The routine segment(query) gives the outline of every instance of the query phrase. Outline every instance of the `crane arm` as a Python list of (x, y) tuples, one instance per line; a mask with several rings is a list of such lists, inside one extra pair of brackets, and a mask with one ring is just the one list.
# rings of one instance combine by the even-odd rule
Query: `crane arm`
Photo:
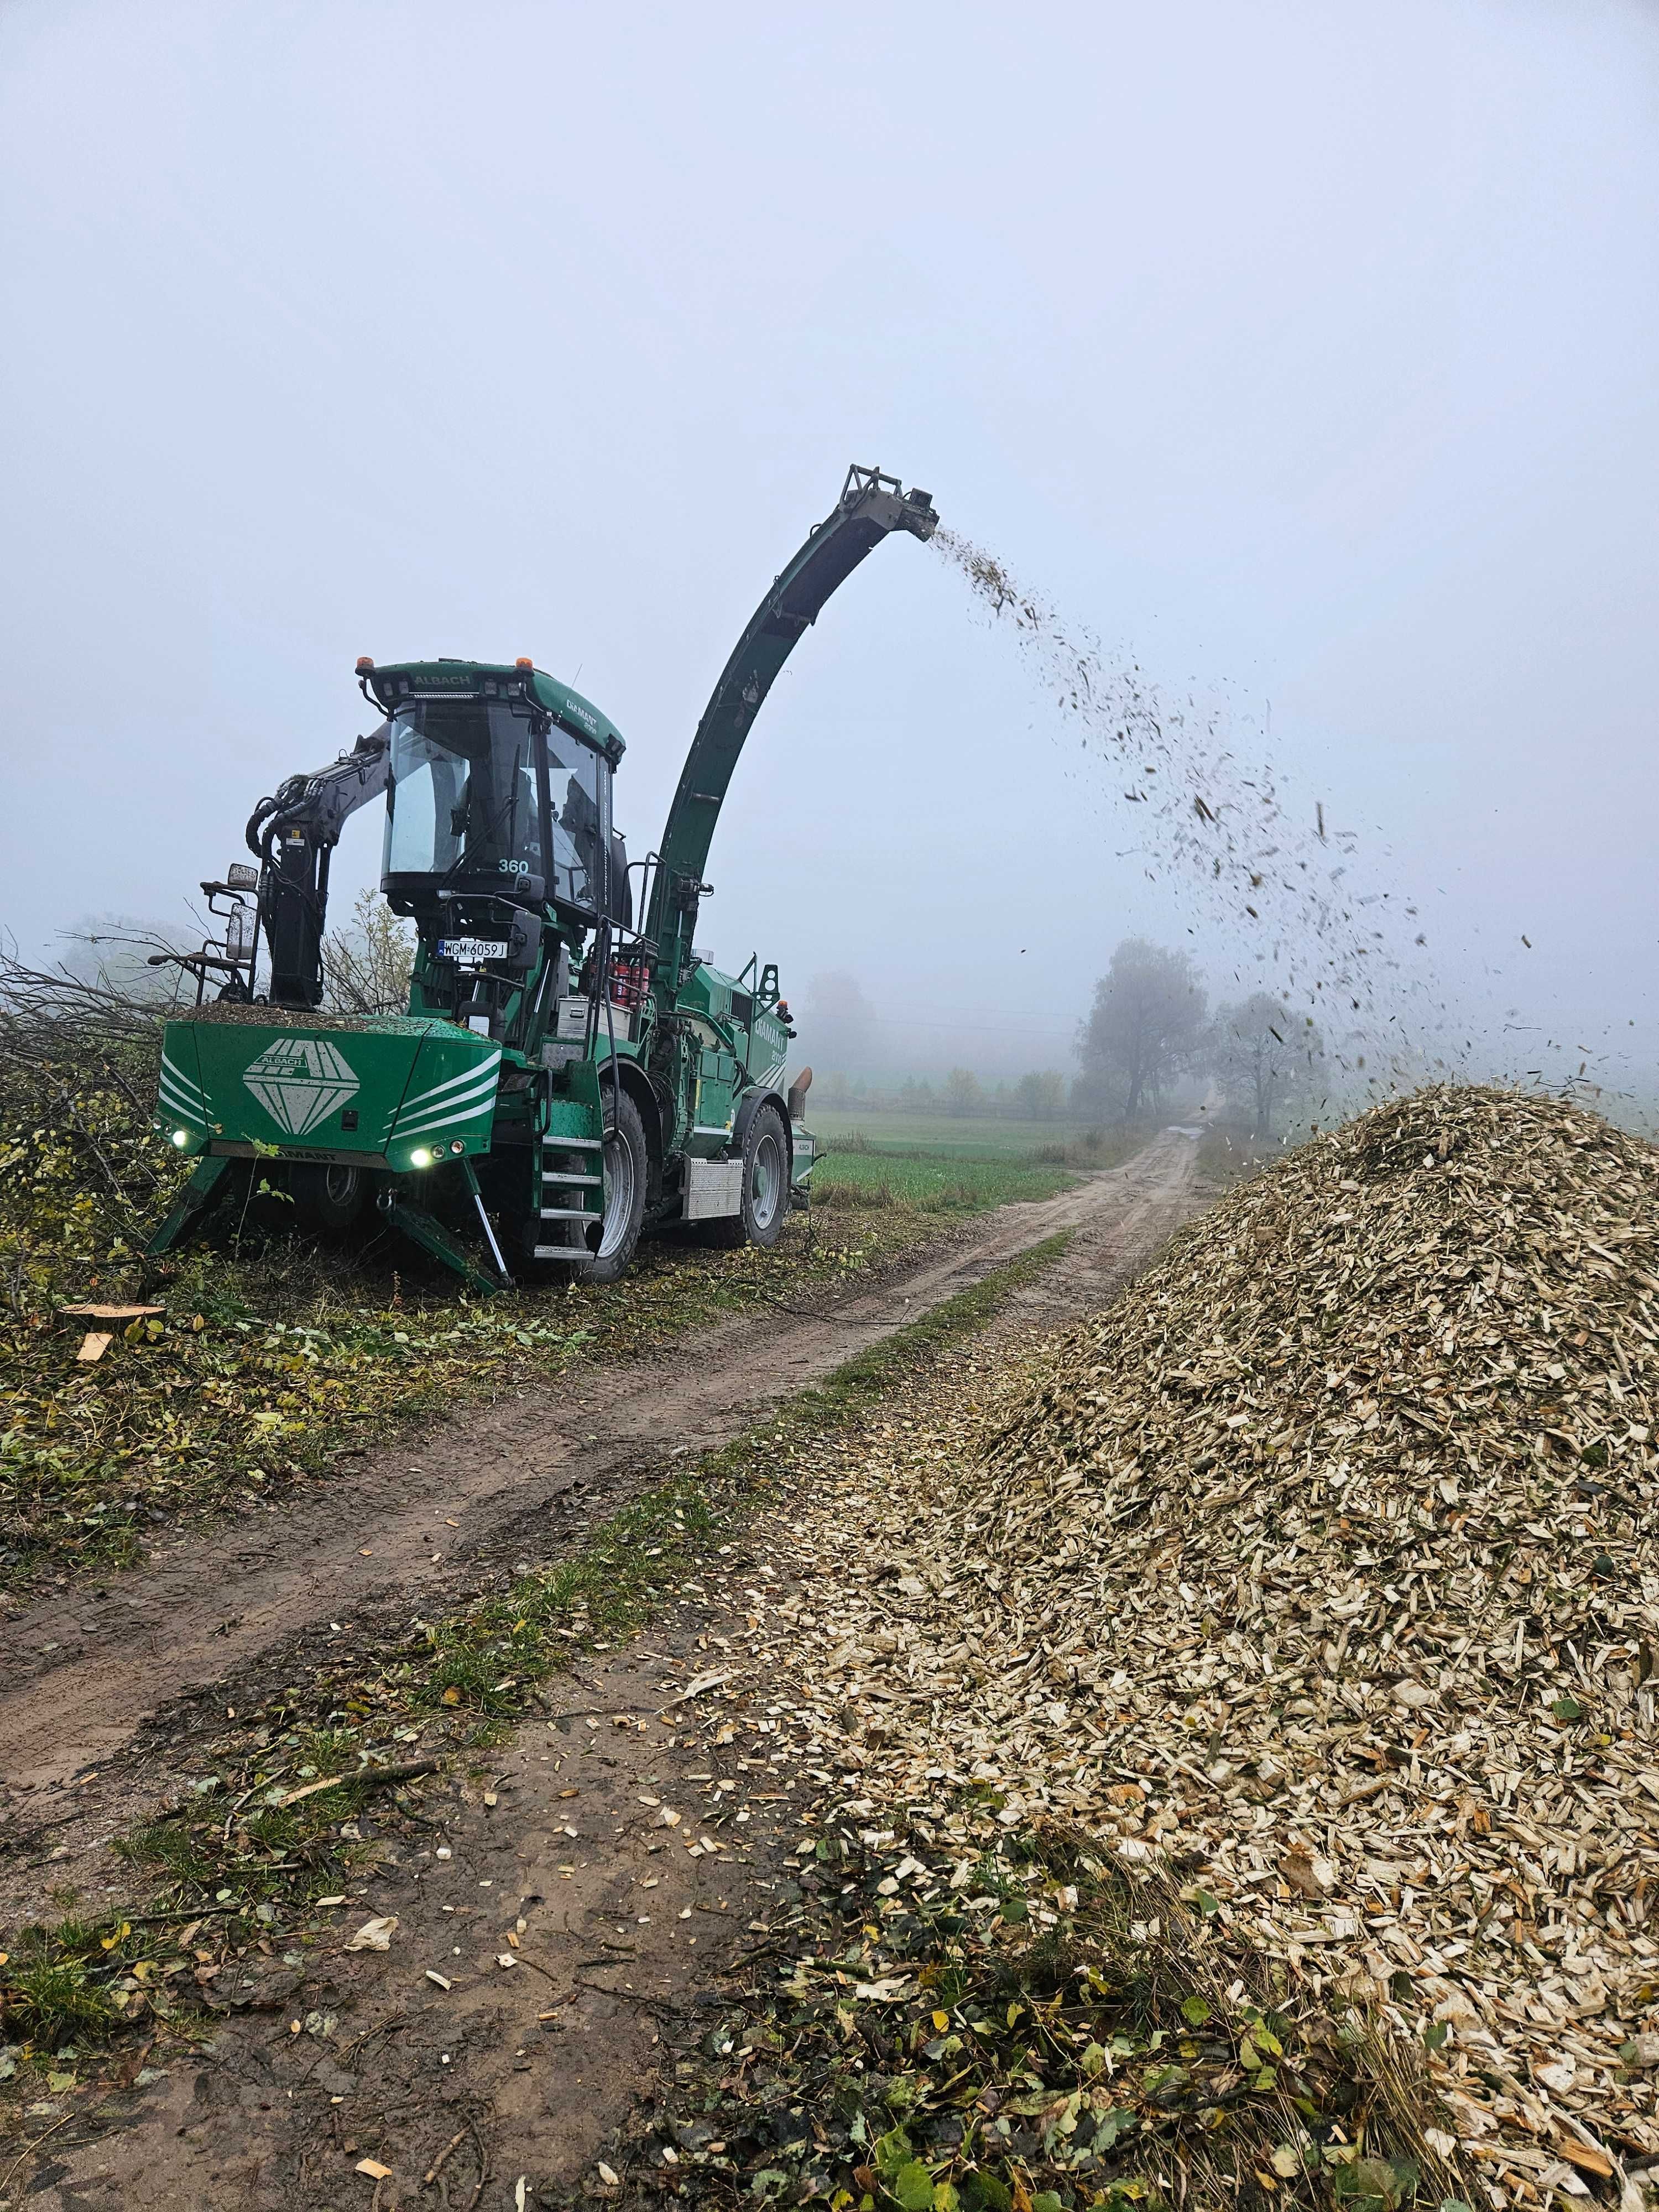
[(903, 530), (926, 541), (939, 523), (928, 494), (915, 489), (905, 495), (897, 479), (855, 465), (850, 468), (840, 500), (775, 580), (731, 654), (699, 722), (669, 811), (645, 931), (658, 945), (660, 970), (668, 979), (680, 976), (691, 950), (702, 877), (719, 815), (748, 731), (767, 693), (797, 641), (831, 595), (873, 548), (894, 530)]
[(323, 995), (321, 945), (325, 922), (330, 860), (343, 826), (350, 815), (385, 793), (388, 779), (389, 726), (384, 725), (324, 769), (287, 778), (273, 795), (261, 799), (246, 825), (246, 845), (261, 864), (257, 907), (269, 950), (270, 973), (269, 997), (276, 1005), (319, 1006)]

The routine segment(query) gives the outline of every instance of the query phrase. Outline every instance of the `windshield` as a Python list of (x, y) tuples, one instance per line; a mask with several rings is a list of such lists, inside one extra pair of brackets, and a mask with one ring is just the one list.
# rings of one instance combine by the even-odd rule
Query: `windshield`
[(601, 881), (602, 829), (599, 807), (598, 756), (589, 748), (556, 726), (546, 738), (550, 807), (554, 817), (553, 844), (555, 867), (554, 896), (585, 908), (598, 909)]
[(504, 701), (446, 700), (410, 703), (397, 714), (392, 724), (383, 873), (493, 879), (505, 890), (520, 887), (538, 901), (544, 894), (545, 880), (532, 736), (528, 712)]

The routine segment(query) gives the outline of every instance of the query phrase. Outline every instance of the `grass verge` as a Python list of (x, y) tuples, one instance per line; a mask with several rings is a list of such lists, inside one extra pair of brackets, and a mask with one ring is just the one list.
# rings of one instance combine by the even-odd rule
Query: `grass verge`
[(977, 1329), (1066, 1248), (1067, 1235), (1051, 1237), (837, 1368), (821, 1383), (784, 1401), (765, 1419), (597, 1525), (571, 1557), (480, 1597), (438, 1622), (415, 1622), (398, 1639), (345, 1647), (194, 1754), (203, 1764), (179, 1805), (118, 1843), (143, 1906), (82, 1918), (66, 1897), (64, 1918), (21, 1929), (0, 1958), (0, 2072), (75, 2087), (76, 2065), (125, 2031), (189, 2033), (204, 2008), (258, 2002), (261, 1988), (297, 1968), (350, 1876), (386, 1838), (422, 1819), (422, 1799), (448, 1784), (447, 1768), (533, 1707), (539, 1686), (586, 1650), (627, 1637), (777, 1488), (796, 1453), (832, 1431), (850, 1427), (946, 1346)]

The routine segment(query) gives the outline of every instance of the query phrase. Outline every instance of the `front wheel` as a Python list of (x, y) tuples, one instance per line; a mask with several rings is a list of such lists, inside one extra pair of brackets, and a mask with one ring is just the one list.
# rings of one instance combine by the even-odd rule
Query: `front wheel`
[(580, 1279), (605, 1285), (621, 1278), (633, 1261), (641, 1231), (648, 1183), (649, 1156), (641, 1118), (635, 1102), (624, 1092), (613, 1093), (606, 1089), (605, 1103), (608, 1128), (605, 1139), (602, 1166), (604, 1206), (597, 1250), (575, 1270)]
[(309, 1226), (328, 1232), (339, 1232), (350, 1225), (362, 1209), (368, 1195), (368, 1179), (363, 1170), (352, 1164), (289, 1164), (287, 1171), (288, 1188), (300, 1215)]

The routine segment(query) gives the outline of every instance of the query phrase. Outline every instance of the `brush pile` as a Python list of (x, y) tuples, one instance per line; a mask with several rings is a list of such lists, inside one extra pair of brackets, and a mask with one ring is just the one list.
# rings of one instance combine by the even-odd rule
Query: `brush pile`
[(1174, 1870), (1215, 1930), (1279, 1963), (1301, 1999), (1362, 2003), (1428, 2051), (1455, 2135), (1491, 2180), (1528, 2202), (1659, 2156), (1653, 2069), (1659, 2069), (1659, 1745), (1654, 1739), (1659, 1566), (1653, 1498), (1659, 1395), (1659, 1153), (1572, 1105), (1496, 1091), (1441, 1088), (1379, 1108), (1236, 1189), (1119, 1303), (1047, 1349), (976, 1465), (902, 1431), (865, 1468), (862, 1592), (820, 1636), (813, 1702), (851, 1730), (850, 1753), (896, 1802), (994, 1787), (1005, 1823), (1064, 1824), (1109, 1839), (1121, 1864)]

